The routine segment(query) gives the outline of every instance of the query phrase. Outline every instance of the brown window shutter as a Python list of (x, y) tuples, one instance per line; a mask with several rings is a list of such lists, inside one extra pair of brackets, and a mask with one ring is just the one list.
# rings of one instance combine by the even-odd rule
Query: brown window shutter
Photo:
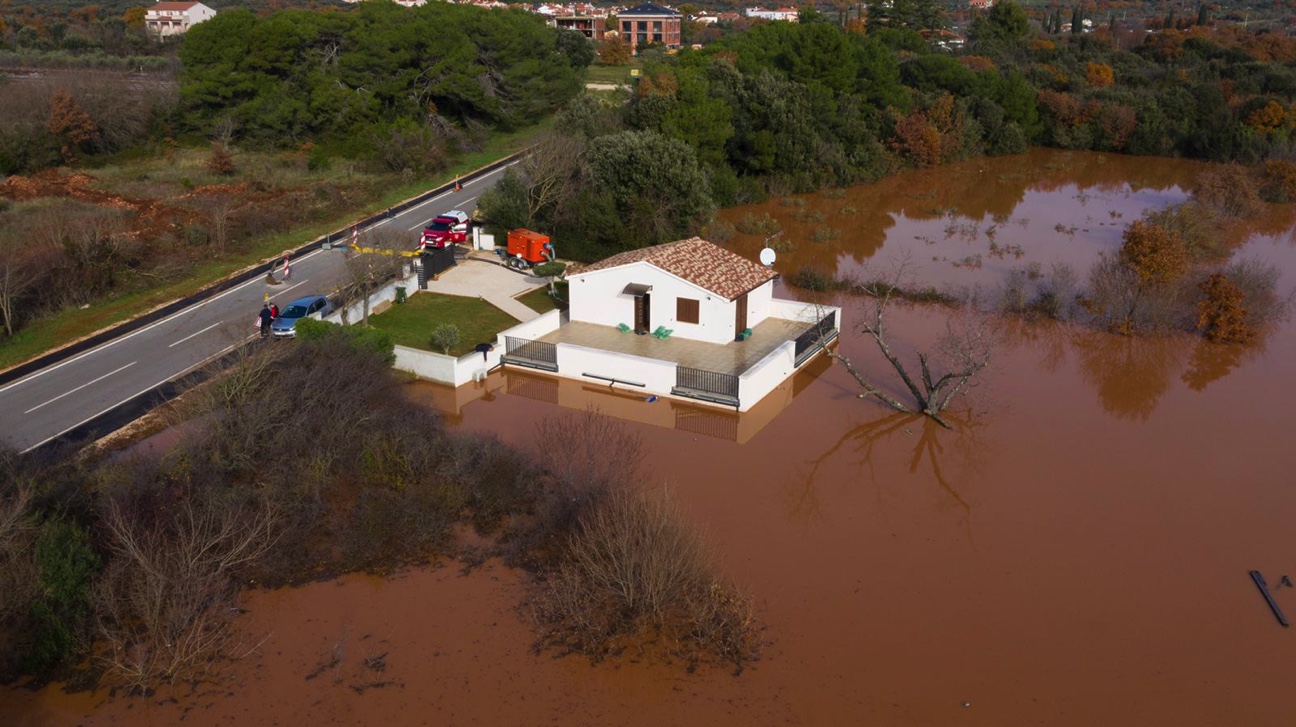
[(681, 323), (690, 323), (695, 324), (699, 323), (700, 317), (700, 305), (699, 301), (695, 299), (677, 298), (677, 309), (676, 320)]

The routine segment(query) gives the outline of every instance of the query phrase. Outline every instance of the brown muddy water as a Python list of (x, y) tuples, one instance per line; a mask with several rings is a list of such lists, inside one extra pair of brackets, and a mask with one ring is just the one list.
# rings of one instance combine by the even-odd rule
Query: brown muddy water
[[(768, 629), (766, 657), (739, 676), (626, 660), (602, 664), (530, 653), (531, 636), (517, 608), (526, 587), (520, 575), (494, 564), (464, 577), (453, 563), (384, 580), (363, 576), (246, 597), (246, 639), (261, 645), (217, 686), (147, 700), (45, 691), (4, 693), (0, 722), (19, 725), (569, 725), (1290, 725), (1296, 712), (1292, 675), (1296, 633), (1279, 626), (1247, 574), (1259, 568), (1272, 586), (1296, 571), (1295, 388), (1296, 330), (1284, 322), (1247, 350), (1209, 347), (1187, 337), (1135, 341), (1052, 326), (1018, 327), (948, 432), (860, 400), (842, 368), (818, 365), (748, 417), (705, 416), (685, 406), (598, 395), (578, 384), (520, 375), (496, 376), (478, 390), (415, 386), (410, 394), (448, 411), (456, 425), (533, 447), (536, 422), (594, 401), (629, 422), (646, 440), (656, 482), (671, 488), (710, 538), (729, 573), (751, 594)], [(1098, 252), (1118, 246), (1121, 228), (1145, 209), (1178, 201), (1200, 166), (1182, 162), (1036, 151), (1013, 159), (983, 160), (912, 174), (850, 191), (844, 199), (808, 194), (803, 208), (771, 204), (724, 213), (732, 221), (766, 212), (792, 222), (801, 210), (820, 210), (842, 236), (820, 244), (795, 235), (777, 266), (786, 272), (810, 263), (844, 274), (909, 251), (923, 283), (993, 288), (1009, 265), (1070, 261), (1082, 272)], [(1293, 289), (1296, 255), (1288, 222), (1275, 217), (1246, 243), (1244, 252), (1281, 266), (1283, 293)], [(929, 340), (944, 324), (940, 311), (896, 308), (892, 329), (908, 343)], [(859, 336), (846, 334), (841, 350), (879, 375), (883, 371)], [(1296, 590), (1279, 586), (1273, 597), (1296, 617)], [(761, 236), (739, 236), (733, 247), (753, 256)], [(992, 255), (988, 226), (998, 249), (1018, 244), (1023, 254)], [(859, 320), (859, 305), (844, 300), (846, 320)], [(981, 267), (951, 264), (980, 254)]]

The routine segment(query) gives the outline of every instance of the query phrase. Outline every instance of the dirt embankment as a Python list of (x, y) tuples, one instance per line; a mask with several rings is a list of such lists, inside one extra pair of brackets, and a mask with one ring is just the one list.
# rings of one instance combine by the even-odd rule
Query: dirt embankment
[(174, 229), (177, 225), (192, 224), (200, 219), (199, 213), (156, 199), (133, 198), (110, 192), (96, 187), (98, 180), (93, 176), (84, 172), (63, 173), (58, 170), (48, 170), (31, 176), (10, 176), (0, 186), (0, 196), (17, 201), (27, 201), (50, 198), (75, 200), (83, 203), (127, 212), (132, 220), (128, 234), (135, 236), (154, 236), (161, 230)]

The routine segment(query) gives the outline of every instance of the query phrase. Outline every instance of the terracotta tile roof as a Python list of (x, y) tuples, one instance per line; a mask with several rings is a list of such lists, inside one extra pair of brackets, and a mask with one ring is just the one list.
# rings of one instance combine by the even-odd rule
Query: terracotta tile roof
[(698, 237), (621, 253), (589, 265), (579, 267), (568, 274), (576, 275), (618, 267), (638, 262), (646, 262), (679, 277), (727, 300), (732, 300), (774, 278), (775, 274), (772, 270)]

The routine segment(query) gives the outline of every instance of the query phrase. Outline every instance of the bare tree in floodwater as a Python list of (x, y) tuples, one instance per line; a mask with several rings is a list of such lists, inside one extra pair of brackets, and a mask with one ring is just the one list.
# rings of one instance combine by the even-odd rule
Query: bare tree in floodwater
[(938, 341), (935, 351), (916, 352), (918, 375), (913, 375), (907, 365), (892, 348), (886, 323), (886, 313), (894, 297), (902, 293), (907, 266), (902, 261), (889, 276), (858, 285), (856, 289), (869, 297), (872, 302), (870, 313), (858, 329), (872, 339), (880, 352), (897, 374), (912, 398), (912, 402), (902, 401), (876, 386), (839, 351), (828, 350), (828, 356), (842, 363), (863, 390), (860, 398), (875, 397), (896, 411), (924, 415), (947, 428), (953, 428), (942, 414), (955, 398), (975, 384), (975, 379), (989, 363), (998, 338), (989, 317), (976, 313), (973, 306), (965, 306), (947, 322), (946, 332)]

